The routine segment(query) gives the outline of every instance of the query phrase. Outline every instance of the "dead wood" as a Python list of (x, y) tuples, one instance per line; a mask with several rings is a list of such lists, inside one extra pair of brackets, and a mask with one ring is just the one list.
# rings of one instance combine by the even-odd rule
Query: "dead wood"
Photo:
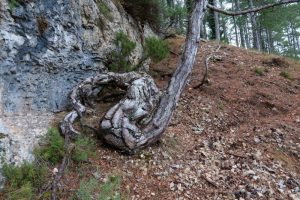
[(211, 53), (206, 56), (204, 61), (204, 65), (205, 69), (204, 70), (204, 74), (201, 82), (197, 85), (192, 88), (196, 89), (199, 88), (204, 85), (204, 84), (208, 82), (208, 74), (209, 62), (213, 57), (215, 54), (216, 53), (218, 52), (221, 46), (222, 45), (218, 44), (217, 48)]

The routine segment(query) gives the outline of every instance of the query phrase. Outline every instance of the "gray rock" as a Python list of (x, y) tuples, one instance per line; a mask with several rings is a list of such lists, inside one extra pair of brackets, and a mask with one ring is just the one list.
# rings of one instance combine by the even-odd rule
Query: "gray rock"
[(148, 35), (154, 34), (149, 27), (145, 26), (143, 33), (140, 33), (137, 23), (121, 8), (116, 6), (112, 0), (102, 0), (110, 10), (109, 14), (103, 13), (95, 1), (91, 0), (78, 1), (72, 0), (37, 0), (35, 1), (24, 1), (10, 11), (8, 1), (0, 1), (0, 55), (0, 156), (8, 163), (18, 164), (25, 160), (32, 160), (32, 150), (37, 143), (39, 137), (45, 133), (53, 117), (52, 113), (64, 110), (69, 105), (68, 94), (74, 86), (87, 77), (106, 70), (103, 62), (106, 58), (107, 54), (115, 48), (113, 42), (116, 33), (123, 30), (137, 45), (130, 59), (133, 63), (137, 63), (142, 55), (141, 34)]

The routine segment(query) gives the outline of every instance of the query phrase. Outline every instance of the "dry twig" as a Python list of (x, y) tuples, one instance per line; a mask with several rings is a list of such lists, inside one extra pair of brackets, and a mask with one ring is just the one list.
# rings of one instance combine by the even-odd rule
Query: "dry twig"
[(205, 70), (204, 73), (201, 83), (193, 87), (195, 89), (196, 89), (204, 85), (207, 81), (208, 72), (208, 68), (209, 62), (214, 55), (214, 54), (218, 52), (221, 46), (218, 42), (218, 47), (211, 53), (207, 55), (204, 61)]

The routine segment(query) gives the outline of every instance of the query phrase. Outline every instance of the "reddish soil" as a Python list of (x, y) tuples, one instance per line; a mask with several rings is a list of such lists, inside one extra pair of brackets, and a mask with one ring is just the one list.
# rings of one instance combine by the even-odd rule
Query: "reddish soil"
[[(97, 156), (88, 163), (80, 165), (71, 164), (61, 184), (61, 199), (69, 199), (78, 187), (80, 180), (95, 176), (97, 171), (99, 180), (103, 182), (106, 176), (110, 174), (123, 176), (121, 188), (123, 199), (171, 199), (300, 199), (300, 63), (285, 58), (247, 50), (223, 44), (220, 49), (215, 55), (209, 65), (209, 83), (197, 89), (192, 88), (201, 81), (204, 66), (203, 61), (206, 55), (214, 50), (218, 45), (212, 42), (201, 42), (197, 60), (190, 82), (181, 98), (171, 123), (159, 142), (155, 145), (142, 151), (139, 155), (127, 156), (109, 148), (99, 141), (97, 145)], [(169, 58), (151, 67), (152, 74), (161, 88), (166, 86), (178, 62), (184, 39), (179, 37), (169, 40), (172, 52)], [(292, 81), (280, 75), (284, 70), (293, 77)], [(261, 76), (254, 71), (260, 67), (265, 73)]]

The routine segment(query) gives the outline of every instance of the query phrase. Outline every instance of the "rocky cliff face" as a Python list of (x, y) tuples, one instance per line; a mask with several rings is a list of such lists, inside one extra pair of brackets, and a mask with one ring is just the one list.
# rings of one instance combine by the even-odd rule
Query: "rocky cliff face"
[[(130, 17), (116, 1), (109, 0), (0, 0), (0, 7), (0, 115), (0, 154), (7, 162), (14, 163), (32, 159), (31, 152), (37, 137), (44, 134), (52, 117), (54, 112), (64, 110), (68, 104), (68, 94), (71, 88), (81, 80), (105, 69), (102, 62), (110, 51), (114, 48), (113, 42), (116, 32), (121, 31), (125, 32), (137, 45), (132, 57), (133, 62), (137, 62), (142, 53), (141, 39), (143, 34), (147, 35), (152, 34), (149, 28), (145, 28), (142, 34), (135, 20)], [(19, 2), (14, 6), (12, 2)]]

